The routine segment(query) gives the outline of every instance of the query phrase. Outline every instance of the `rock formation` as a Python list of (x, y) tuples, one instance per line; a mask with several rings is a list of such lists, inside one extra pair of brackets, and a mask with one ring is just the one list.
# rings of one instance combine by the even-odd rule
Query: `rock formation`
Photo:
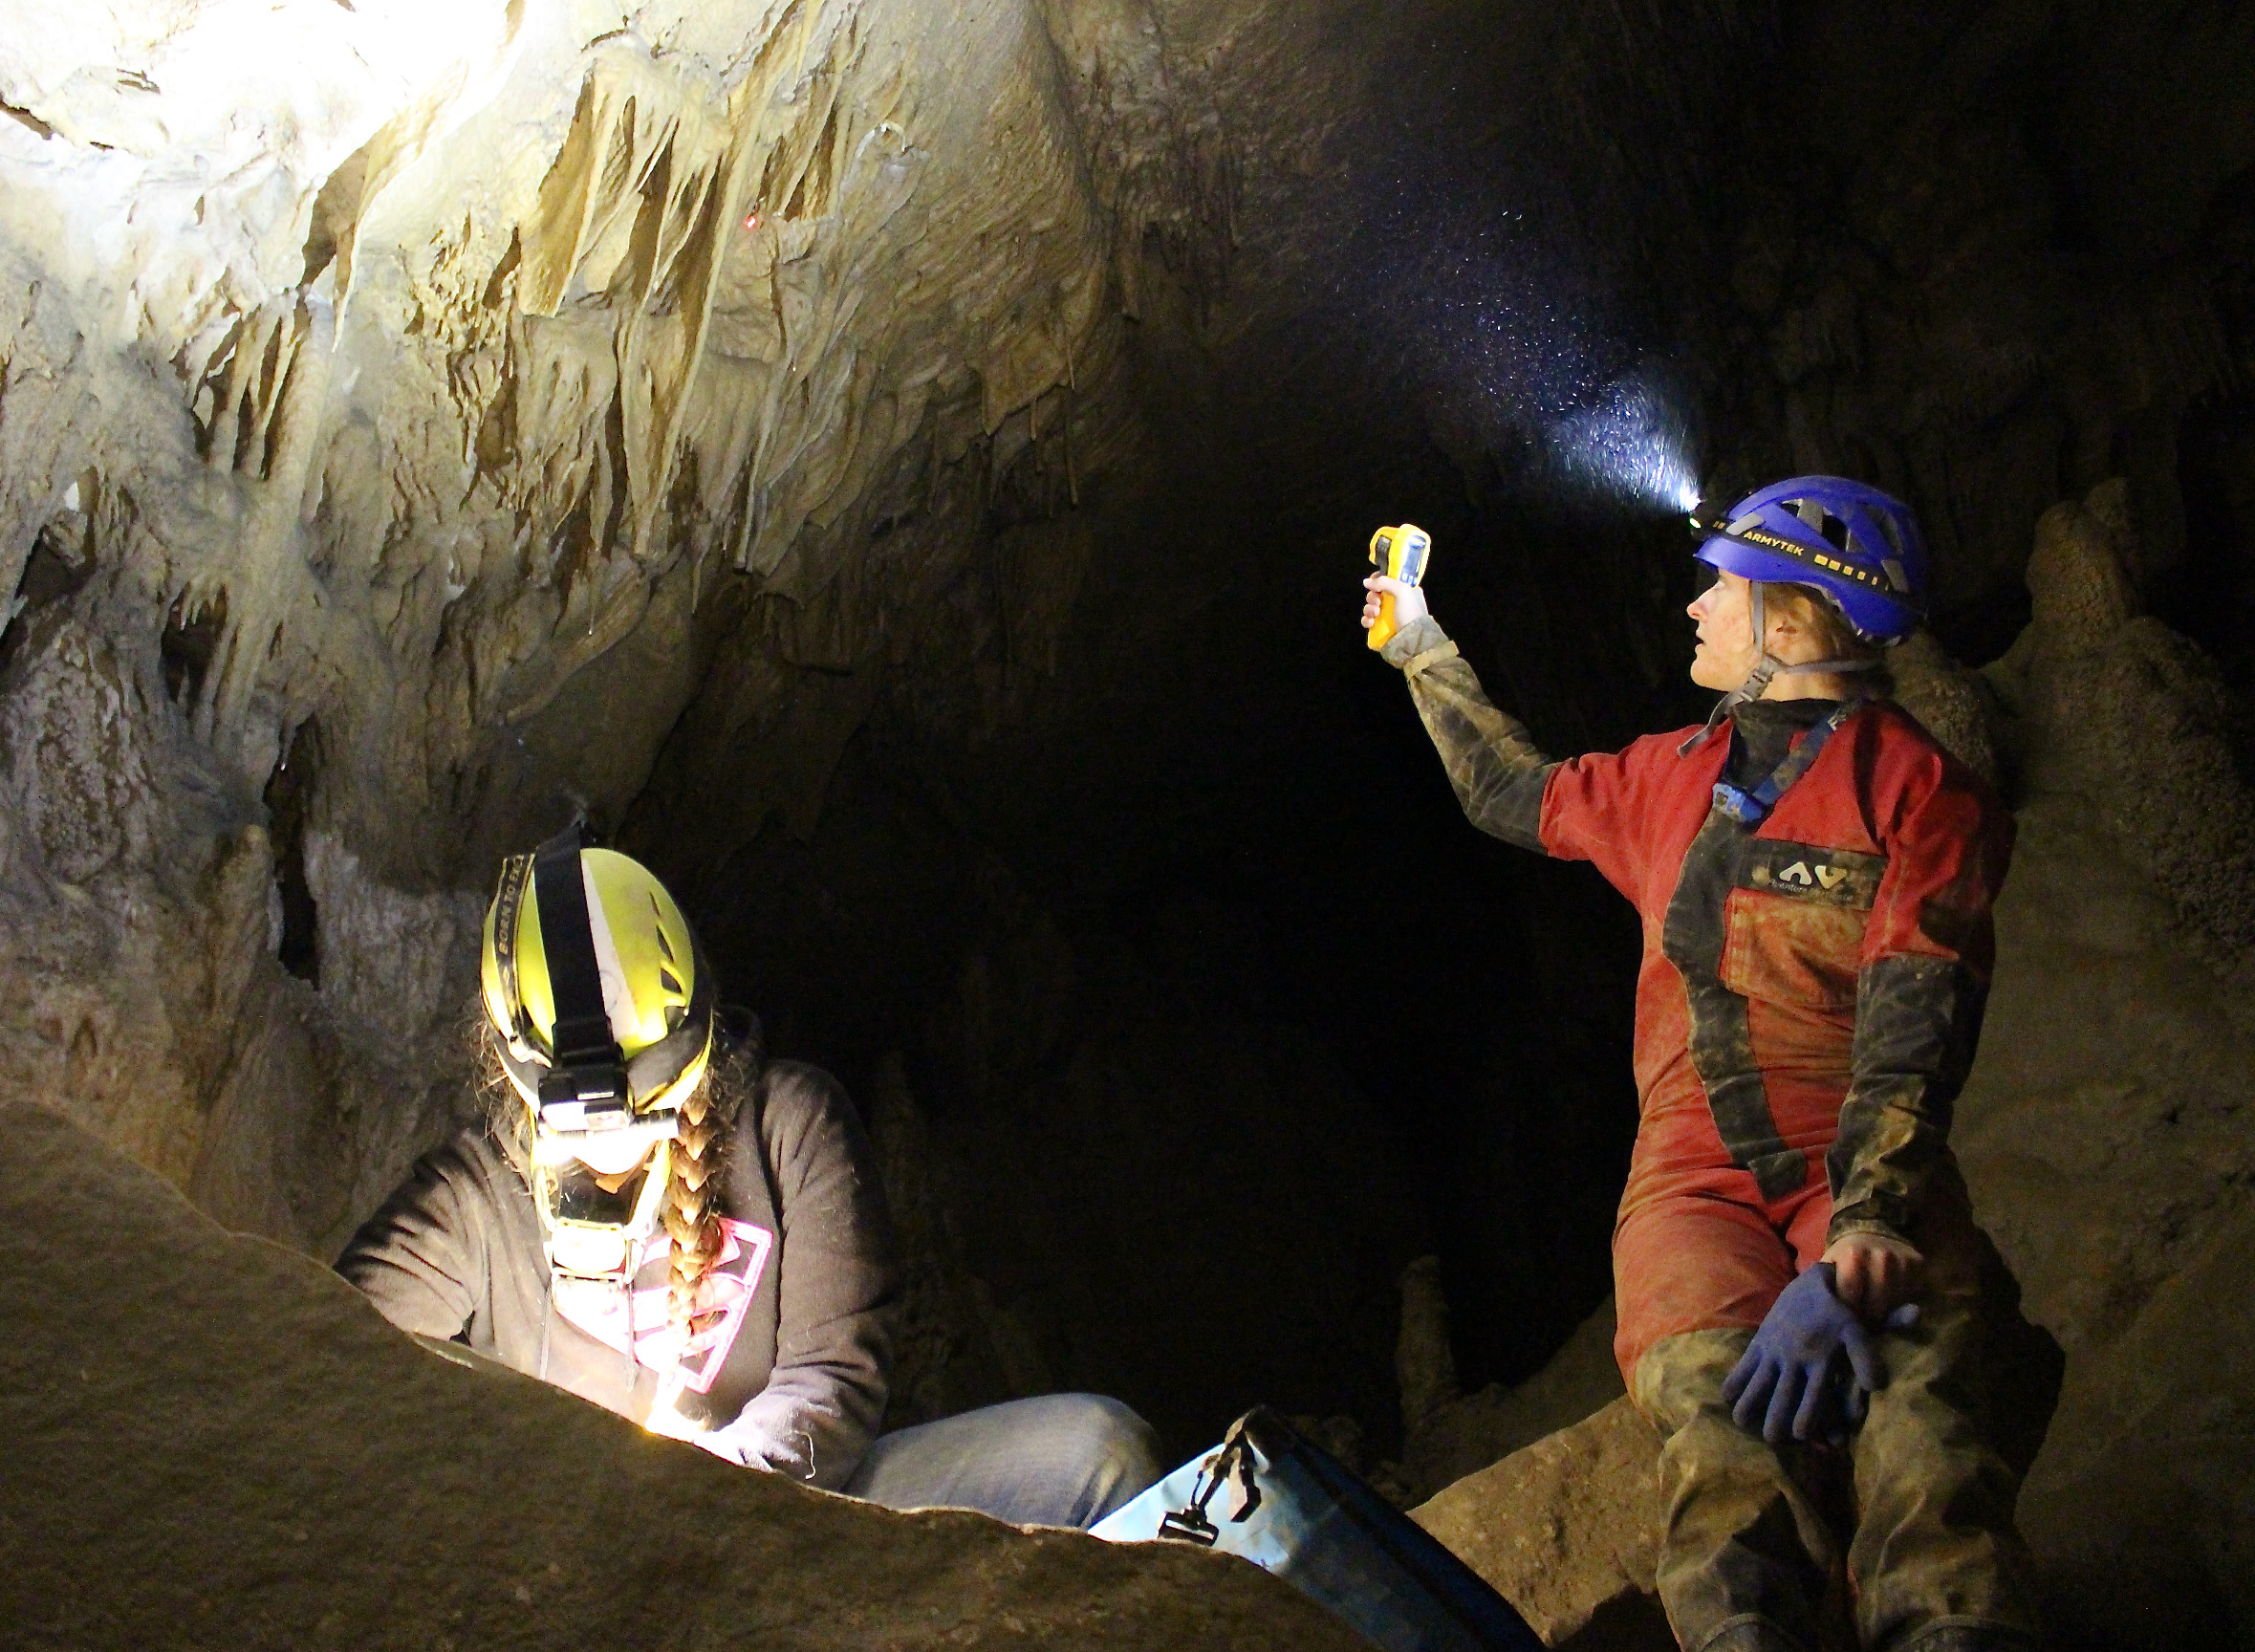
[[(263, 1055), (173, 1045), (151, 1012), (163, 994), (111, 971), (105, 1011), (46, 1004), (26, 1018), (84, 1054), (45, 1093), (206, 1195), (227, 1218), (317, 1249), (364, 1203), (354, 1173), (387, 1182), (427, 1119), (386, 1143), (353, 1108), (351, 1032), (251, 1028), (320, 1019), (256, 960), (291, 940), (340, 1028), (376, 1026), (373, 1083), (442, 1066), (462, 989), (458, 890), (571, 798), (615, 825), (728, 627), (776, 637), (748, 682), (704, 697), (729, 732), (878, 642), (891, 567), (936, 589), (963, 553), (962, 511), (1031, 450), (1077, 474), (1107, 462), (1106, 433), (1077, 416), (1084, 372), (1104, 373), (1119, 311), (1100, 301), (1150, 231), (1186, 244), (1202, 232), (1175, 172), (1201, 164), (1196, 111), (1168, 100), (1160, 47), (1126, 10), (1074, 8), (1054, 36), (1041, 10), (792, 3), (751, 14), (673, 8), (294, 8), (271, 20), (221, 7), (121, 7), (76, 24), (21, 19), (5, 43), (9, 192), (8, 468), (12, 893), (32, 902), (16, 933), (63, 931), (98, 952), (212, 958), (214, 1007), (262, 994), (245, 1035), (303, 1045), (301, 1082), (221, 1089)], [(197, 892), (229, 887), (222, 858), (271, 854), (309, 933), (256, 947), (260, 924)], [(804, 716), (751, 818), (775, 806), (807, 822), (865, 692), (828, 735)], [(285, 1175), (303, 1207), (274, 1210), (249, 1166), (292, 1128), (338, 1138), (328, 1176)], [(286, 843), (248, 841), (281, 793), (295, 798)], [(310, 1089), (338, 1096), (318, 1120), (282, 1119)], [(873, 527), (922, 518), (866, 563)], [(94, 885), (95, 906), (54, 905), (53, 890)], [(599, 694), (622, 671), (638, 692)]]
[(1592, 1652), (1662, 1652), (1675, 1644), (1654, 1590), (1662, 1515), (1657, 1486), (1658, 1439), (1624, 1395), (1572, 1426), (1554, 1432), (1451, 1486), (1414, 1511), (1417, 1519), (1516, 1604), (1546, 1645)]
[[(1021, 1532), (967, 1511), (901, 1515), (729, 1466), (517, 1374), (418, 1348), (326, 1270), (276, 1246), (226, 1233), (163, 1182), (49, 1112), (13, 1099), (0, 1105), (13, 1170), (0, 1198), (0, 1305), (9, 1326), (0, 1410), (10, 1443), (0, 1609), (11, 1645), (94, 1648), (171, 1645), (396, 1647), (683, 1642), (805, 1648), (1181, 1644), (1343, 1651), (1365, 1642), (1289, 1587), (1240, 1562), (1174, 1545), (1115, 1546), (1072, 1532)], [(87, 1269), (93, 1232), (116, 1264)]]

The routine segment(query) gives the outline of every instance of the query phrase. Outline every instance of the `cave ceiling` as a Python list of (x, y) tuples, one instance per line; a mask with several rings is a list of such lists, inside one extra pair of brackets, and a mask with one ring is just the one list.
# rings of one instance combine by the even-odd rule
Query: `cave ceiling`
[[(768, 7), (306, 3), (277, 9), (180, 4), (20, 11), (0, 41), (11, 316), (0, 584), (16, 590), (43, 530), (61, 580), (95, 560), (75, 613), (163, 613), (163, 662), (142, 622), (119, 668), (161, 680), (229, 788), (260, 793), (310, 719), (324, 767), (314, 819), (401, 887), (463, 886), (568, 793), (616, 822), (715, 660), (729, 655), (724, 725), (769, 719), (816, 672), (904, 659), (1013, 493), (1042, 520), (1008, 602), (1034, 660), (1071, 604), (1088, 536), (1047, 527), (1152, 442), (1122, 357), (1181, 335), (1233, 421), (1290, 425), (1295, 398), (1399, 394), (1473, 488), (1535, 467), (1667, 467), (1659, 493), (1820, 458), (1932, 494), (1961, 603), (2011, 582), (2037, 508), (2141, 456), (2230, 357), (2211, 298), (2215, 202), (2250, 147), (2244, 99), (2114, 98), (2097, 63), (2226, 80), (2245, 52), (2220, 12), (2168, 37), (2086, 6), (2001, 5), (1958, 19), (1711, 4), (1661, 21), (1420, 6), (806, 0)], [(1749, 55), (1828, 85), (1822, 121), (1722, 89)], [(751, 810), (808, 823), (820, 787), (783, 759)], [(1294, 375), (1291, 345), (1331, 361)]]

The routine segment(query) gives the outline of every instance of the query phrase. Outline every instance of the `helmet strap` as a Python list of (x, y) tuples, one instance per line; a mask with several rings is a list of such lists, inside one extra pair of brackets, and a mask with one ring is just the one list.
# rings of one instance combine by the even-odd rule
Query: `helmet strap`
[[(1759, 657), (1756, 665), (1737, 687), (1720, 699), (1702, 727), (1679, 746), (1678, 756), (1685, 756), (1743, 705), (1761, 699), (1775, 677), (1796, 674), (1846, 674), (1876, 669), (1880, 663), (1873, 660), (1832, 660), (1789, 663), (1768, 649), (1766, 635), (1766, 608), (1762, 580), (1750, 580), (1750, 618)], [(1851, 693), (1851, 700), (1866, 697), (1860, 693)]]
[(624, 1060), (614, 1035), (604, 1000), (580, 852), (584, 837), (576, 823), (541, 845), (532, 856), (532, 880), (553, 1008), (551, 1066), (541, 1081), (537, 1105), (543, 1122), (567, 1128), (588, 1128), (599, 1114), (604, 1122), (625, 1123), (631, 1112)]
[(509, 1008), (510, 1026), (498, 1030), (517, 1061), (531, 1061), (534, 1054), (529, 1019), (524, 1008), (518, 971), (516, 940), (520, 910), (532, 880), (532, 856), (519, 855), (506, 858), (493, 906), (493, 947), (502, 1003)]

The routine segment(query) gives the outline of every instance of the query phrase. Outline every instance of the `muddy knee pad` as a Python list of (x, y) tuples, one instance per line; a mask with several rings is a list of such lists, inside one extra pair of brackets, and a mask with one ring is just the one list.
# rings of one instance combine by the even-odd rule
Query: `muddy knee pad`
[(2027, 1369), (2009, 1357), (2027, 1330), (2013, 1302), (1999, 1297), (1989, 1280), (1926, 1293), (1919, 1325), (1880, 1337), (1877, 1349), (1888, 1381), (1874, 1396), (1854, 1447), (1859, 1519), (1848, 1560), (1856, 1588), (1858, 1631), (1865, 1645), (1888, 1652), (2033, 1643), (2038, 1628), (2032, 1563), (2013, 1523), (2021, 1471), (2010, 1428), (1999, 1429), (1998, 1418), (2047, 1414), (2056, 1387), (2041, 1392), (2047, 1371)]
[(1817, 1507), (1794, 1474), (1799, 1447), (1778, 1450), (1737, 1425), (1722, 1397), (1722, 1384), (1751, 1338), (1750, 1330), (1694, 1331), (1661, 1339), (1645, 1354), (1636, 1371), (1635, 1402), (1662, 1437), (1660, 1470), (1664, 1521), (1657, 1584), (1670, 1622), (1686, 1652), (1817, 1645), (1829, 1581), (1838, 1564), (1837, 1544)]

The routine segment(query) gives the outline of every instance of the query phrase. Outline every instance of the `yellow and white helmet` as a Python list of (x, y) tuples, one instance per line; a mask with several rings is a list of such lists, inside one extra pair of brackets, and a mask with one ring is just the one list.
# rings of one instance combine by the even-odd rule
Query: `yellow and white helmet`
[(484, 924), (481, 972), (484, 1001), (510, 1079), (531, 1108), (542, 1159), (597, 1136), (616, 1141), (622, 1131), (654, 1142), (676, 1135), (679, 1108), (705, 1075), (713, 1037), (714, 981), (686, 921), (663, 885), (639, 862), (615, 851), (586, 846), (577, 824), (531, 853), (507, 859)]

